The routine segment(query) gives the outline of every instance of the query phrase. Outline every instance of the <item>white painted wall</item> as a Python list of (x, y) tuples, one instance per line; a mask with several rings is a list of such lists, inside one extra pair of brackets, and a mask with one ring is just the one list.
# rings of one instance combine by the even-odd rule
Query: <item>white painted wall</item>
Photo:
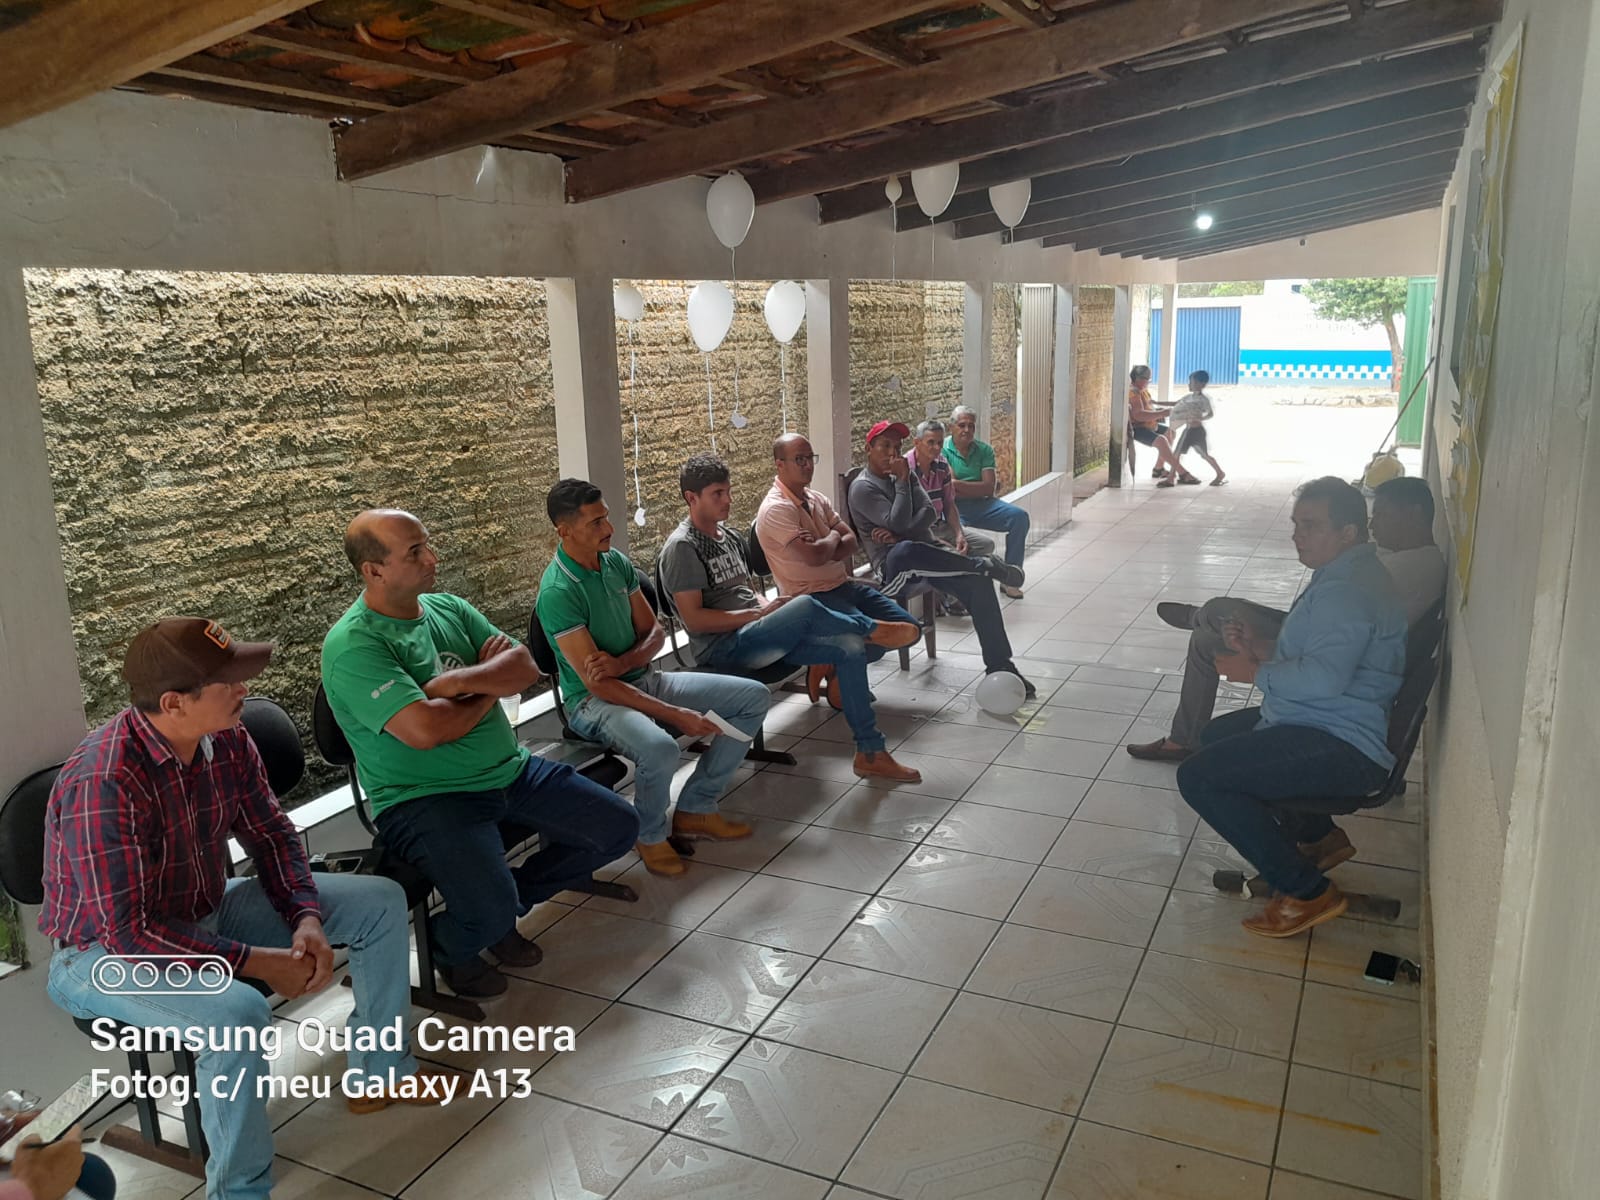
[[(1600, 1156), (1593, 1133), (1600, 1111), (1594, 1076), (1594, 1004), (1600, 989), (1600, 933), (1594, 921), (1595, 771), (1596, 638), (1592, 617), (1597, 571), (1595, 520), (1600, 517), (1600, 448), (1590, 415), (1596, 397), (1595, 354), (1600, 322), (1600, 236), (1592, 217), (1600, 176), (1600, 9), (1595, 0), (1509, 0), (1491, 57), (1520, 21), (1525, 38), (1506, 202), (1508, 220), (1473, 580), (1466, 608), (1453, 613), (1447, 670), (1429, 732), (1427, 813), (1440, 1194), (1447, 1200), (1562, 1200), (1595, 1195)], [(1436, 379), (1429, 443), (1433, 481), (1457, 431), (1449, 411), (1457, 389), (1447, 366)], [(1453, 269), (1444, 276), (1444, 363), (1449, 363), (1451, 316), (1458, 303)], [(1445, 209), (1465, 193), (1465, 170), (1458, 168)], [(1450, 261), (1459, 259), (1464, 213), (1458, 219)], [(1467, 141), (1470, 148), (1482, 124), (1481, 103)]]

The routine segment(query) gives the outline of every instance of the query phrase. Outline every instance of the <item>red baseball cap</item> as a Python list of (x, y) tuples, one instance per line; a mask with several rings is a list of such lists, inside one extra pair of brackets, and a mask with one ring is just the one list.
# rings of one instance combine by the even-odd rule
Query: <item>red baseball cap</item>
[(910, 436), (910, 430), (906, 424), (893, 421), (879, 421), (871, 427), (866, 436), (865, 446), (870, 447), (873, 441), (885, 434), (893, 434), (896, 438), (903, 440)]
[(132, 691), (158, 694), (168, 691), (188, 692), (210, 683), (240, 683), (259, 675), (268, 665), (274, 644), (238, 642), (215, 621), (187, 617), (162, 620), (141, 631), (128, 647), (122, 674)]

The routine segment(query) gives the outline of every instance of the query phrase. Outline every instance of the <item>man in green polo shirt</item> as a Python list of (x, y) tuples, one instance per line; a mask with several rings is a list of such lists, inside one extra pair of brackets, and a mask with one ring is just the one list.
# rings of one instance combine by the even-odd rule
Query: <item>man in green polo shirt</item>
[[(321, 673), (330, 708), (356, 756), (357, 772), (386, 847), (423, 872), (447, 904), (431, 921), (437, 971), (457, 994), (495, 996), (508, 988), (505, 978), (479, 956), (485, 948), (507, 966), (534, 966), (541, 953), (514, 928), (518, 916), (626, 853), (637, 832), (637, 820), (625, 800), (571, 770), (532, 755), (520, 745), (498, 699), (518, 695), (540, 678), (528, 652), (462, 598), (433, 591), (437, 558), (418, 519), (399, 510), (371, 510), (358, 515), (345, 534), (345, 551), (365, 588), (323, 641)], [(513, 871), (506, 864), (499, 826), (503, 821), (537, 830), (542, 848)]]
[[(976, 438), (977, 413), (969, 407), (959, 405), (952, 414), (952, 432), (945, 444), (943, 454), (952, 469), (957, 506), (962, 522), (969, 526), (1002, 532), (1006, 535), (1004, 561), (1019, 568), (1023, 565), (1030, 522), (1029, 514), (1022, 508), (998, 499), (996, 460), (992, 446)], [(1000, 591), (1012, 598), (1022, 598), (1021, 588), (1002, 584)]]
[(670, 787), (681, 753), (672, 731), (712, 740), (681, 792), (670, 828), (674, 837), (734, 840), (751, 836), (750, 825), (721, 816), (717, 804), (745, 752), (746, 742), (724, 734), (704, 715), (711, 710), (750, 737), (760, 729), (770, 703), (767, 686), (753, 680), (700, 672), (660, 672), (652, 664), (666, 637), (642, 591), (635, 567), (623, 552), (611, 549), (613, 530), (600, 489), (582, 479), (562, 479), (547, 495), (547, 512), (561, 539), (556, 555), (542, 577), (536, 603), (537, 618), (555, 648), (569, 725), (583, 737), (610, 747), (636, 764), (634, 799), (640, 822), (637, 851), (648, 871), (665, 876), (681, 875), (688, 868), (667, 839)]

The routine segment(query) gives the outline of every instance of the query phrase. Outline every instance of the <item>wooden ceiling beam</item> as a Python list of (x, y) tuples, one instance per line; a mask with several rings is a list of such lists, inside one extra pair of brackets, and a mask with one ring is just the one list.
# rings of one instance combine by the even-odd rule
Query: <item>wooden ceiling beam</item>
[[(740, 0), (719, 4), (603, 44), (587, 46), (562, 59), (541, 62), (354, 125), (336, 133), (335, 146), (340, 178), (356, 179), (523, 130), (547, 126), (735, 71), (926, 8), (930, 0), (882, 0), (867, 6), (856, 0)], [(672, 131), (651, 142), (697, 136), (700, 131)], [(716, 124), (719, 130), (738, 118)]]
[[(1437, 156), (1402, 169), (1384, 165), (1331, 180), (1306, 183), (1210, 206), (1218, 225), (1242, 226), (1284, 211), (1330, 203), (1349, 196), (1399, 191), (1438, 178), (1448, 177), (1454, 165), (1454, 154)], [(1145, 237), (1154, 239), (1166, 235), (1181, 235), (1194, 227), (1194, 210), (1184, 209), (1164, 214), (1100, 222), (1090, 221), (1073, 228), (1057, 227), (1044, 237), (1045, 245), (1056, 244), (1054, 239), (1063, 238), (1079, 247), (1110, 245)]]
[(1033, 30), (1047, 27), (1056, 21), (1056, 14), (1040, 0), (1035, 0), (1031, 3), (1027, 0), (984, 0), (986, 6), (1022, 29)]
[(57, 0), (53, 3), (13, 6), (11, 21), (0, 40), (0, 129), (118, 85), (303, 7), (304, 0), (139, 0)]
[(715, 130), (666, 134), (643, 146), (596, 156), (568, 169), (567, 199), (577, 203), (692, 174), (707, 172), (900, 122), (929, 116), (994, 95), (1051, 82), (1086, 70), (1209, 36), (1233, 26), (1305, 8), (1307, 0), (1127, 0), (1122, 5), (1086, 12), (1024, 36), (996, 38), (964, 46), (925, 66), (851, 81), (804, 101), (765, 105), (722, 121)]
[[(1285, 154), (1315, 160), (1324, 144), (1330, 155), (1364, 140), (1374, 146), (1410, 139), (1417, 129), (1453, 128), (1470, 105), (1476, 88), (1470, 81), (1460, 80), (1261, 126), (1137, 155), (1130, 159), (1043, 175), (1033, 180), (1030, 211), (1048, 204), (1109, 189), (1175, 186), (1202, 186), (1207, 173), (1221, 168), (1248, 169)], [(1001, 228), (984, 192), (955, 197), (946, 213), (966, 230), (996, 232)]]
[[(1191, 105), (1245, 95), (1260, 88), (1317, 76), (1443, 39), (1464, 36), (1494, 23), (1500, 12), (1499, 0), (1433, 0), (1397, 7), (1358, 26), (1273, 38), (1227, 55), (1140, 74), (1100, 87), (1047, 98), (1006, 114), (982, 115), (940, 127), (936, 134), (910, 134), (856, 150), (832, 154), (815, 162), (753, 173), (749, 180), (760, 202), (823, 192), (822, 205), (823, 221), (848, 219), (882, 207), (882, 180), (887, 176), (956, 159), (965, 162), (1051, 142), (1100, 126), (1147, 117)], [(1013, 180), (1038, 173), (1026, 159), (1012, 163)], [(1080, 17), (1062, 23), (1069, 29)]]
[(1132, 205), (1080, 217), (1051, 221), (1016, 229), (1015, 238), (1019, 240), (1108, 228), (1136, 228), (1143, 223), (1153, 228), (1185, 228), (1192, 224), (1194, 213), (1203, 209), (1217, 214), (1238, 211), (1242, 203), (1269, 203), (1285, 195), (1310, 195), (1307, 185), (1321, 184), (1326, 193), (1393, 179), (1397, 184), (1450, 171), (1459, 152), (1459, 136), (1450, 144), (1426, 154), (1411, 155), (1411, 147), (1389, 148), (1356, 158), (1302, 169), (1217, 190), (1211, 197), (1197, 193), (1192, 203), (1184, 196)]
[(1227, 179), (1203, 187), (1163, 189), (1160, 195), (1142, 197), (1127, 204), (1128, 193), (1100, 192), (1074, 209), (1058, 209), (1035, 216), (1031, 211), (1012, 236), (1017, 240), (1046, 236), (1068, 228), (1080, 227), (1087, 221), (1117, 221), (1218, 204), (1314, 180), (1333, 180), (1374, 166), (1406, 164), (1420, 159), (1459, 154), (1465, 120), (1463, 116), (1455, 128), (1415, 140), (1374, 144), (1370, 141), (1351, 153), (1290, 162), (1271, 172), (1257, 165), (1245, 178)]
[(407, 52), (393, 52), (375, 48), (347, 38), (320, 34), (286, 26), (270, 25), (244, 34), (242, 40), (255, 45), (323, 58), (329, 61), (390, 69), (419, 78), (458, 83), (479, 81), (499, 74), (499, 69), (487, 64), (466, 65), (456, 62), (435, 62)]
[[(1436, 84), (1473, 80), (1481, 68), (1481, 48), (1473, 42), (1388, 61), (1348, 69), (1326, 78), (1314, 78), (1207, 105), (1081, 133), (1025, 151), (1036, 171), (1023, 172), (1027, 176), (1120, 162), (1143, 153), (1165, 150), (1217, 136), (1263, 127), (1289, 117), (1308, 115)], [(990, 183), (987, 160), (963, 169), (962, 187), (975, 192), (979, 187), (971, 177)], [(823, 219), (837, 214), (823, 197)]]
[(856, 34), (837, 39), (839, 44), (891, 66), (906, 68), (921, 66), (934, 60), (935, 56), (888, 32), (876, 29), (868, 29)]

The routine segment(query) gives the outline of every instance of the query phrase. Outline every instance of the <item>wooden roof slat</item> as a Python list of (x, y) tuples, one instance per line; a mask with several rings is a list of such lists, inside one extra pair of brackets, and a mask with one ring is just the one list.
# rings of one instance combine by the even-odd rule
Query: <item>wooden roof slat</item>
[(1049, 236), (1109, 225), (1119, 225), (1182, 214), (1185, 218), (1199, 208), (1225, 208), (1294, 191), (1304, 191), (1307, 184), (1326, 183), (1329, 190), (1343, 188), (1352, 180), (1379, 179), (1377, 172), (1386, 171), (1397, 181), (1449, 169), (1460, 151), (1460, 131), (1424, 142), (1380, 148), (1351, 158), (1315, 164), (1274, 175), (1181, 195), (1164, 197), (1020, 225), (1014, 234), (1017, 240)]
[[(1345, 30), (1279, 39), (1234, 52), (1226, 56), (1168, 69), (1156, 77), (1126, 80), (1036, 102), (1011, 113), (977, 117), (931, 134), (906, 135), (867, 150), (838, 153), (812, 164), (755, 173), (749, 180), (760, 202), (851, 187), (855, 189), (822, 198), (823, 221), (847, 219), (882, 207), (882, 178), (953, 159), (969, 161), (1045, 143), (1098, 126), (1249, 92), (1264, 86), (1309, 77), (1444, 38), (1464, 35), (1498, 20), (1500, 0), (1433, 0), (1429, 3), (1408, 5)], [(1031, 164), (1020, 163), (1014, 179), (1037, 173)]]
[(711, 171), (771, 154), (938, 112), (963, 103), (1041, 83), (1211, 35), (1265, 16), (1304, 9), (1306, 0), (1129, 0), (1112, 8), (1085, 12), (1032, 33), (988, 40), (954, 50), (933, 64), (846, 83), (820, 96), (782, 104), (769, 104), (729, 118), (713, 131), (678, 132), (651, 139), (648, 145), (596, 156), (568, 167), (568, 201), (583, 201), (690, 174)]
[(511, 27), (565, 41), (587, 44), (603, 43), (616, 36), (616, 31), (585, 20), (560, 8), (548, 8), (528, 0), (430, 0), (439, 5)]
[(0, 39), (0, 78), (6, 82), (0, 97), (0, 128), (123, 83), (302, 7), (304, 0), (213, 0), (199, 5), (191, 0), (59, 0), (42, 6), (7, 29)]
[(332, 100), (350, 107), (370, 111), (399, 111), (403, 103), (379, 91), (355, 86), (338, 80), (197, 53), (163, 67), (163, 73), (171, 77), (224, 83), (243, 89), (296, 98)]
[[(1384, 128), (1358, 130), (1343, 137), (1312, 143), (1285, 151), (1250, 156), (1191, 171), (1175, 173), (1145, 186), (1121, 181), (1097, 191), (1029, 207), (1023, 224), (1016, 229), (1016, 239), (1039, 235), (1026, 231), (1056, 221), (1071, 220), (1135, 205), (1153, 205), (1196, 197), (1202, 203), (1223, 197), (1218, 189), (1232, 189), (1254, 184), (1264, 188), (1285, 175), (1302, 171), (1338, 174), (1338, 167), (1374, 153), (1399, 155), (1429, 153), (1450, 142), (1458, 148), (1467, 119), (1464, 105), (1460, 110), (1413, 123), (1414, 129)], [(954, 237), (961, 238), (1001, 232), (1004, 227), (992, 216), (967, 218), (955, 223)], [(1163, 211), (1153, 206), (1146, 211)]]
[(891, 66), (906, 68), (919, 66), (934, 60), (934, 56), (899, 37), (882, 30), (870, 29), (837, 39), (841, 45)]
[[(340, 178), (354, 179), (479, 143), (520, 130), (545, 126), (740, 69), (914, 12), (928, 5), (929, 0), (882, 0), (867, 6), (856, 0), (810, 0), (798, 6), (789, 0), (739, 0), (710, 7), (610, 42), (585, 47), (562, 59), (542, 62), (349, 127), (335, 135)], [(694, 130), (672, 131), (651, 142), (698, 135)]]
[(458, 83), (480, 81), (500, 73), (496, 68), (485, 64), (466, 65), (456, 62), (434, 62), (409, 53), (388, 51), (371, 47), (345, 37), (317, 33), (281, 25), (271, 25), (243, 34), (242, 41), (275, 49), (318, 56), (334, 62), (383, 67), (410, 74), (418, 78)]
[[(1245, 168), (1274, 162), (1280, 154), (1315, 161), (1322, 153), (1335, 154), (1347, 143), (1379, 145), (1390, 139), (1407, 140), (1415, 128), (1455, 127), (1473, 94), (1462, 80), (1349, 105), (1306, 116), (1294, 116), (1255, 128), (1222, 134), (1172, 148), (1141, 153), (1128, 160), (1071, 169), (1034, 178), (1030, 212), (1055, 202), (1108, 189), (1168, 184), (1184, 186), (1221, 168)], [(985, 193), (970, 193), (951, 201), (960, 236), (999, 231), (1004, 227), (994, 215)], [(1260, 165), (1262, 172), (1276, 168)]]
[(1022, 28), (1029, 30), (1047, 27), (1056, 21), (1056, 14), (1040, 0), (1035, 0), (1031, 3), (1027, 0), (984, 0), (985, 6)]

